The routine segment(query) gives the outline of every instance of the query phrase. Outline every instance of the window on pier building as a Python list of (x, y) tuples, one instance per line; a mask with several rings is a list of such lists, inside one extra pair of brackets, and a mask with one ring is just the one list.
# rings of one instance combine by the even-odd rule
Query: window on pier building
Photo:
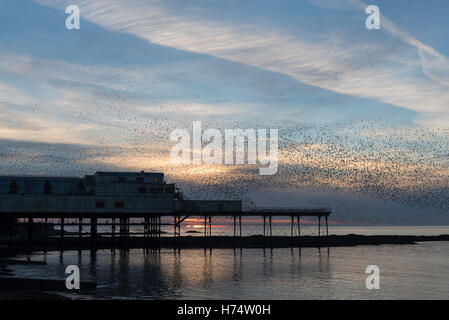
[(120, 183), (126, 182), (126, 177), (119, 177), (118, 180), (118, 182), (122, 182)]
[(51, 185), (49, 181), (46, 181), (44, 185), (43, 193), (46, 194), (50, 194), (52, 193), (52, 189)]
[(155, 179), (154, 177), (154, 182), (161, 182), (161, 178), (160, 177), (156, 177)]
[(115, 208), (118, 209), (123, 209), (124, 207), (124, 202), (115, 202)]
[(142, 177), (136, 177), (136, 181), (139, 182), (144, 182), (144, 178)]
[(166, 193), (174, 193), (174, 192), (173, 188), (169, 187), (167, 188), (166, 189)]
[(138, 189), (138, 193), (146, 193), (146, 188), (144, 187), (139, 187)]
[(149, 192), (151, 193), (154, 193), (155, 191), (155, 189), (153, 188), (149, 188)]
[(12, 194), (16, 194), (17, 192), (17, 182), (16, 184), (15, 180), (13, 180), (10, 182), (9, 193)]
[(103, 201), (98, 201), (100, 202), (96, 202), (96, 208), (104, 208), (105, 206), (105, 202)]
[(162, 193), (163, 192), (163, 188), (157, 188), (156, 191), (157, 189), (157, 193)]

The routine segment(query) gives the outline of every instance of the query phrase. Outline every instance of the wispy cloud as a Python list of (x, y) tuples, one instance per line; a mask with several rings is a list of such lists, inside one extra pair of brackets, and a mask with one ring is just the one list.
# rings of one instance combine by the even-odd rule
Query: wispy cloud
[[(383, 102), (421, 112), (449, 112), (449, 94), (445, 70), (449, 67), (448, 60), (438, 52), (402, 30), (386, 17), (382, 16), (382, 28), (388, 32), (389, 36), (384, 33), (376, 38), (377, 44), (361, 38), (353, 41), (338, 33), (320, 29), (316, 34), (301, 35), (301, 30), (287, 30), (281, 27), (264, 26), (250, 20), (232, 24), (217, 19), (207, 19), (206, 9), (185, 13), (181, 10), (175, 11), (161, 1), (96, 1), (84, 0), (79, 2), (83, 17), (112, 30), (130, 33), (152, 42), (179, 49), (210, 55), (288, 75), (307, 84), (345, 94), (375, 99)], [(62, 8), (69, 2), (54, 0), (37, 0), (40, 3)], [(350, 5), (363, 11), (366, 5), (359, 1), (346, 1), (344, 9)], [(397, 42), (393, 51), (385, 51), (393, 42)], [(364, 26), (361, 22), (359, 33), (363, 32)]]

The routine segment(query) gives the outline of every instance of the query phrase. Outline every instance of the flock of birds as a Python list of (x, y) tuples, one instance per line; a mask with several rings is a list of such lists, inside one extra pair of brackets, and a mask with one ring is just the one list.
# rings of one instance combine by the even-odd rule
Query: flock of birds
[[(244, 199), (246, 205), (251, 206), (251, 194), (258, 191), (322, 190), (355, 194), (385, 201), (391, 201), (411, 207), (426, 209), (439, 213), (447, 212), (449, 205), (449, 130), (419, 126), (400, 126), (382, 119), (355, 122), (327, 123), (305, 123), (292, 121), (271, 121), (246, 118), (236, 121), (232, 115), (218, 114), (208, 117), (207, 103), (202, 103), (193, 115), (183, 110), (184, 104), (182, 98), (187, 92), (173, 92), (173, 97), (161, 96), (157, 106), (144, 106), (135, 88), (144, 85), (165, 87), (164, 83), (173, 81), (168, 70), (137, 70), (139, 66), (128, 64), (127, 68), (139, 77), (127, 78), (122, 66), (115, 70), (94, 65), (84, 74), (87, 79), (92, 72), (101, 75), (96, 86), (82, 86), (82, 72), (78, 81), (72, 80), (69, 85), (86, 105), (83, 111), (66, 110), (75, 121), (90, 122), (94, 127), (88, 132), (95, 144), (58, 144), (0, 139), (0, 161), (2, 174), (72, 175), (79, 176), (102, 170), (152, 170), (165, 172), (167, 179), (177, 183), (190, 198), (203, 198)], [(219, 128), (279, 128), (279, 168), (277, 174), (272, 176), (259, 176), (259, 165), (228, 166), (222, 165), (209, 165), (175, 166), (170, 163), (169, 154), (172, 143), (169, 139), (171, 131), (176, 128), (191, 128), (192, 121), (199, 118), (203, 121), (205, 126)], [(41, 105), (33, 104), (32, 110), (41, 112)], [(188, 100), (197, 100), (201, 98), (191, 95)], [(115, 84), (106, 89), (104, 82)], [(137, 164), (131, 159), (141, 159)], [(173, 73), (173, 78), (180, 76)], [(205, 115), (201, 115), (202, 107)]]

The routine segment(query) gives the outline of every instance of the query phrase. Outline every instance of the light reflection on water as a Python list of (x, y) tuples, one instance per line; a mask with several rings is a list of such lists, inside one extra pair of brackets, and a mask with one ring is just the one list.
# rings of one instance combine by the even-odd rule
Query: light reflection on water
[[(269, 249), (216, 249), (212, 250), (192, 249), (184, 249), (180, 251), (165, 249), (158, 253), (145, 254), (142, 250), (117, 250), (81, 251), (52, 252), (44, 255), (33, 255), (32, 260), (45, 259), (49, 265), (43, 266), (16, 266), (16, 275), (37, 277), (62, 278), (66, 276), (64, 272), (67, 265), (75, 264), (80, 266), (82, 280), (98, 281), (98, 290), (93, 294), (75, 297), (159, 299), (357, 299), (449, 299), (449, 265), (449, 242), (435, 242), (412, 245), (393, 245), (346, 247), (337, 248)], [(381, 290), (366, 290), (365, 285), (365, 267), (372, 264), (378, 265), (381, 272)]]

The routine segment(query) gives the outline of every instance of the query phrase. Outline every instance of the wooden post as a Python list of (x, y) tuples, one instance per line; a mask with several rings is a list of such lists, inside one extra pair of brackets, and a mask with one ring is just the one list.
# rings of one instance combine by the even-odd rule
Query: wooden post
[(83, 219), (81, 218), (79, 218), (78, 221), (78, 234), (79, 238), (82, 238), (82, 233), (83, 227), (82, 225), (83, 221), (82, 223)]
[(269, 216), (269, 227), (270, 237), (272, 237), (272, 218), (273, 217)]
[(318, 216), (318, 235), (321, 236), (321, 216)]
[(176, 234), (176, 230), (177, 218), (175, 215), (174, 220), (174, 232), (173, 230), (174, 234), (175, 239), (177, 235)]
[[(145, 239), (148, 235), (149, 222), (148, 221), (149, 218), (148, 217), (144, 217), (144, 237)], [(176, 224), (176, 219), (175, 222)], [(175, 234), (175, 229), (174, 232)]]
[(112, 218), (111, 225), (111, 240), (114, 241), (115, 237), (115, 218)]
[(239, 216), (239, 236), (242, 237), (242, 227), (241, 220), (241, 216)]
[(64, 237), (64, 218), (61, 218), (60, 221), (60, 237), (62, 241)]
[(266, 234), (266, 216), (263, 216), (263, 235), (265, 238)]
[(325, 217), (326, 231), (326, 236), (330, 235), (329, 234), (328, 229), (328, 216)]
[(300, 227), (300, 218), (301, 217), (297, 216), (297, 222), (298, 234), (299, 238), (301, 236)]
[(129, 218), (125, 218), (125, 228), (126, 240), (128, 240), (129, 236)]
[(291, 216), (291, 237), (295, 236), (294, 235), (294, 218), (295, 217)]
[(213, 217), (209, 216), (209, 235), (211, 238), (212, 234), (212, 218)]

